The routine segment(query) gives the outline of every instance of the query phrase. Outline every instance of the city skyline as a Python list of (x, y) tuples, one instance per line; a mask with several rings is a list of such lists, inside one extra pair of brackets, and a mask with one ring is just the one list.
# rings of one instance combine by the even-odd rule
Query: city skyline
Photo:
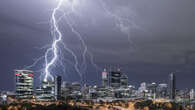
[[(102, 73), (102, 81), (101, 85), (90, 85), (86, 83), (82, 82), (75, 82), (71, 83), (64, 81), (62, 81), (61, 76), (54, 76), (54, 80), (42, 80), (40, 85), (36, 87), (37, 86), (33, 84), (34, 77), (33, 76), (33, 71), (27, 70), (16, 70), (15, 73), (15, 81), (16, 79), (15, 86), (16, 88), (15, 93), (16, 99), (35, 99), (38, 101), (46, 101), (63, 100), (68, 98), (84, 100), (91, 100), (95, 99), (97, 100), (108, 101), (109, 99), (113, 101), (118, 99), (119, 100), (135, 100), (139, 99), (152, 100), (163, 100), (180, 103), (191, 102), (193, 102), (194, 98), (194, 89), (186, 88), (188, 89), (177, 89), (176, 77), (175, 72), (169, 74), (168, 79), (169, 83), (156, 83), (154, 82), (150, 83), (142, 82), (139, 87), (137, 87), (133, 85), (129, 85), (128, 82), (128, 76), (122, 73), (121, 72), (119, 67), (116, 71), (106, 71), (106, 68)], [(5, 94), (9, 96), (14, 95), (7, 92), (3, 92), (1, 93)]]
[[(114, 25), (115, 20), (111, 17), (106, 15), (106, 11), (101, 8), (101, 4), (97, 1), (86, 0), (85, 4), (80, 5), (78, 13), (80, 15), (76, 21), (78, 31), (83, 35), (88, 48), (93, 55), (94, 61), (101, 70), (93, 66), (89, 60), (85, 63), (88, 67), (83, 76), (89, 84), (94, 85), (94, 81), (99, 85), (102, 83), (101, 78), (103, 69), (107, 67), (108, 71), (111, 65), (113, 69), (120, 66), (121, 72), (127, 75), (128, 77), (129, 84), (138, 86), (142, 82), (146, 82), (150, 83), (154, 82), (161, 83), (168, 83), (168, 75), (173, 72), (177, 72), (176, 77), (177, 88), (181, 89), (188, 88), (195, 88), (194, 86), (195, 80), (193, 79), (195, 71), (194, 67), (195, 61), (194, 36), (195, 20), (194, 5), (195, 1), (191, 0), (187, 1), (179, 1), (175, 0), (171, 1), (167, 0), (160, 1), (152, 0), (150, 2), (144, 1), (130, 1), (126, 0), (120, 3), (116, 0), (112, 1), (107, 0), (105, 3), (111, 11), (113, 9), (116, 14), (130, 19), (136, 24), (135, 28), (131, 25), (129, 30), (131, 42), (128, 41), (128, 36)], [(0, 4), (1, 9), (0, 12), (0, 51), (0, 71), (1, 69), (0, 86), (0, 90), (14, 90), (15, 75), (14, 72), (15, 69), (22, 69), (34, 63), (34, 59), (44, 55), (47, 47), (51, 44), (52, 38), (50, 32), (50, 26), (49, 22), (51, 14), (51, 10), (57, 5), (54, 1), (44, 1), (34, 0), (29, 2), (24, 0), (18, 1), (1, 1)], [(66, 63), (56, 69), (52, 74), (61, 75), (63, 80), (69, 82), (79, 82), (80, 78), (71, 65), (71, 63)], [(77, 39), (74, 39), (74, 35), (69, 31), (65, 23), (61, 21), (63, 33), (66, 38), (64, 41), (70, 48), (77, 51), (80, 49), (80, 45)], [(34, 71), (35, 81), (34, 81), (36, 85), (41, 82), (39, 77), (43, 71), (39, 71), (44, 65), (44, 61), (40, 61), (35, 67), (27, 69)], [(69, 61), (71, 59), (70, 55), (65, 53)], [(77, 52), (79, 60), (82, 60)], [(88, 13), (88, 15), (83, 15), (84, 13)], [(66, 72), (62, 71), (67, 68)], [(117, 12), (118, 9), (121, 13)]]

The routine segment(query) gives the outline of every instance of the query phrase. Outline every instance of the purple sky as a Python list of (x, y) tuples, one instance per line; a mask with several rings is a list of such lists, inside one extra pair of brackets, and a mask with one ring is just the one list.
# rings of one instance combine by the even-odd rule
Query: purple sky
[[(106, 15), (99, 2), (94, 0), (83, 0), (77, 9), (79, 17), (73, 17), (73, 19), (78, 24), (76, 28), (84, 37), (83, 37), (89, 49), (93, 54), (95, 63), (99, 66), (103, 68), (110, 65), (120, 65), (121, 71), (129, 76), (129, 84), (137, 85), (141, 82), (153, 82), (166, 83), (169, 73), (175, 71), (179, 71), (177, 74), (177, 84), (178, 88), (186, 88), (184, 87), (194, 88), (195, 79), (195, 42), (195, 13), (194, 0), (149, 0), (145, 1), (135, 0), (104, 0), (109, 10), (110, 10), (117, 15), (129, 19), (139, 27), (137, 28), (128, 28), (130, 33), (132, 43), (129, 44), (127, 35), (121, 32), (116, 26), (113, 18)], [(33, 63), (33, 59), (42, 56), (46, 49), (38, 49), (52, 43), (52, 39), (49, 22), (51, 15), (52, 9), (57, 5), (55, 0), (0, 0), (0, 69), (1, 73), (0, 82), (0, 90), (13, 90), (14, 86), (14, 69), (22, 69), (25, 65), (29, 65)], [(65, 42), (72, 50), (80, 48), (80, 46), (66, 25), (63, 20), (59, 23), (65, 37)], [(101, 72), (98, 76), (95, 69), (88, 63), (88, 68), (86, 74), (87, 80), (91, 85), (94, 81), (100, 85)], [(63, 79), (66, 81), (79, 81), (79, 77), (75, 72), (70, 70), (66, 73), (67, 75)], [(35, 73), (36, 79), (35, 78), (36, 85), (39, 81), (40, 73)], [(32, 68), (33, 71), (37, 71), (44, 62), (39, 62), (38, 67)]]

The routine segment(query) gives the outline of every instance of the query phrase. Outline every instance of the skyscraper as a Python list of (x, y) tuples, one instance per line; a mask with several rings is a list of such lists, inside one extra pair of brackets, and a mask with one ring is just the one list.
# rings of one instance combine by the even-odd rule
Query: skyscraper
[(72, 91), (80, 91), (81, 89), (81, 84), (77, 82), (73, 82), (72, 85)]
[(126, 88), (128, 85), (128, 79), (127, 75), (122, 75), (120, 80), (121, 82), (121, 87)]
[(55, 85), (54, 81), (50, 80), (45, 81), (44, 79), (42, 82), (42, 85), (36, 89), (36, 99), (39, 101), (53, 101), (55, 97)]
[(57, 100), (61, 98), (61, 85), (62, 77), (60, 76), (56, 76), (55, 79), (55, 97)]
[(174, 100), (175, 99), (176, 91), (176, 78), (174, 73), (171, 73), (169, 76), (169, 93), (170, 99)]
[(42, 83), (42, 87), (43, 93), (41, 97), (42, 99), (46, 101), (49, 100), (54, 100), (55, 90), (55, 83), (52, 81), (43, 81)]
[(16, 97), (19, 98), (25, 99), (28, 98), (32, 98), (33, 94), (33, 72), (29, 70), (15, 70), (16, 87)]
[(157, 88), (158, 96), (164, 98), (167, 96), (168, 89), (168, 85), (164, 83), (160, 83), (162, 84), (159, 84)]
[(103, 87), (107, 87), (108, 85), (108, 73), (105, 68), (104, 71), (102, 73), (102, 85)]
[(117, 72), (111, 72), (110, 81), (110, 86), (115, 88), (119, 88), (121, 83), (121, 76), (120, 69), (118, 69)]
[(195, 94), (194, 89), (191, 89), (190, 92), (190, 100), (194, 100), (195, 96)]
[(64, 99), (65, 98), (71, 94), (71, 84), (67, 82), (63, 82), (62, 85), (62, 89), (61, 93), (62, 91), (61, 95)]

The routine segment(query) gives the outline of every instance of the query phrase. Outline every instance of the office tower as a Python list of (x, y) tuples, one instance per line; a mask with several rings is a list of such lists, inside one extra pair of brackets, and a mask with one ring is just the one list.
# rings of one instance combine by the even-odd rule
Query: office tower
[(48, 100), (49, 101), (50, 100), (54, 100), (55, 90), (55, 86), (53, 81), (43, 81), (42, 84), (42, 92), (43, 90), (42, 98), (47, 101)]
[(110, 81), (110, 86), (114, 88), (119, 88), (120, 86), (121, 81), (120, 83), (121, 75), (120, 70), (119, 68), (117, 72), (111, 72)]
[(104, 87), (108, 87), (108, 79), (109, 81), (108, 77), (108, 73), (105, 68), (104, 71), (102, 73), (102, 86)]
[(122, 75), (120, 80), (121, 82), (121, 87), (123, 88), (127, 88), (128, 84), (128, 79), (127, 75)]
[(176, 91), (176, 78), (174, 73), (171, 73), (169, 76), (169, 93), (170, 99), (174, 100), (175, 99)]
[(55, 97), (55, 85), (54, 81), (50, 80), (45, 81), (44, 79), (42, 82), (42, 85), (41, 86), (36, 88), (36, 93), (35, 91), (36, 95), (35, 98), (37, 99), (35, 100), (42, 101), (53, 101)]
[(141, 86), (138, 88), (138, 92), (141, 93), (148, 91), (147, 83), (143, 82), (139, 85)]
[(72, 85), (72, 91), (81, 91), (81, 84), (77, 82), (73, 82)]
[(156, 99), (156, 93), (157, 85), (154, 81), (153, 83), (147, 85), (148, 90), (149, 94), (151, 97), (151, 98)]
[(35, 97), (37, 101), (44, 101), (45, 100), (44, 97), (44, 92), (42, 88), (41, 87), (37, 87), (35, 90), (35, 95), (36, 93)]
[(56, 76), (55, 79), (55, 99), (59, 100), (61, 97), (61, 85), (62, 77), (60, 76)]
[(75, 99), (80, 99), (82, 97), (81, 88), (81, 84), (76, 82), (72, 83), (72, 86), (71, 97)]
[(71, 87), (70, 83), (63, 81), (62, 86), (62, 88), (71, 88)]
[(82, 94), (83, 98), (88, 98), (89, 90), (89, 86), (86, 84), (85, 83), (82, 89)]
[(194, 89), (191, 89), (190, 92), (190, 100), (194, 100), (195, 98), (195, 96)]
[(70, 83), (66, 82), (63, 82), (62, 85), (62, 93), (61, 93), (63, 98), (65, 98), (71, 94), (71, 87)]
[(168, 85), (166, 84), (162, 84), (164, 83), (160, 84), (159, 84), (157, 88), (157, 93), (159, 97), (164, 98), (167, 96), (168, 89)]
[(24, 99), (28, 98), (32, 98), (33, 94), (33, 72), (29, 70), (15, 70), (16, 87), (16, 97), (19, 98), (24, 98)]
[(147, 84), (147, 86), (148, 92), (153, 93), (157, 92), (156, 91), (157, 85), (154, 81), (153, 83)]

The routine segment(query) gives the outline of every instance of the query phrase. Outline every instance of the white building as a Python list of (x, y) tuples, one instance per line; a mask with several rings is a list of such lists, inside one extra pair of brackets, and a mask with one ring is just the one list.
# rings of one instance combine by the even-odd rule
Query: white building
[(33, 72), (29, 70), (15, 70), (15, 74), (16, 88), (16, 97), (19, 98), (25, 99), (28, 98), (32, 98), (33, 96)]
[(190, 100), (194, 100), (195, 96), (194, 89), (191, 89), (190, 92)]

